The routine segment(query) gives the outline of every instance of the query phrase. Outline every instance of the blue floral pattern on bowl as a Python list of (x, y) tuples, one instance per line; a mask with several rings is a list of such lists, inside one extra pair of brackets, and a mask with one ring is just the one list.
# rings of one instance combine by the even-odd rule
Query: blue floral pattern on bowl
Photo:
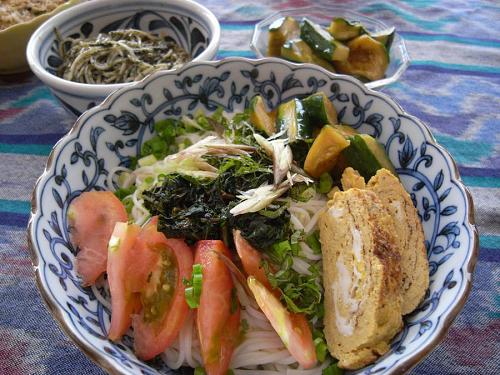
[(138, 361), (131, 349), (131, 338), (127, 336), (119, 344), (106, 340), (110, 311), (97, 301), (91, 289), (82, 287), (74, 269), (75, 250), (70, 244), (66, 216), (69, 203), (83, 191), (109, 189), (106, 178), (113, 167), (128, 165), (131, 157), (136, 156), (142, 143), (152, 136), (154, 122), (169, 116), (182, 116), (198, 109), (213, 111), (221, 105), (226, 111), (241, 111), (255, 94), (262, 95), (270, 108), (293, 97), (308, 95), (319, 90), (325, 92), (338, 110), (339, 120), (375, 137), (384, 145), (418, 211), (423, 223), (430, 266), (430, 287), (425, 299), (416, 311), (405, 317), (404, 329), (393, 341), (391, 351), (372, 365), (359, 371), (360, 374), (399, 374), (412, 367), (436, 346), (463, 305), (469, 291), (477, 253), (477, 235), (473, 222), (473, 208), (471, 196), (461, 182), (454, 162), (446, 150), (437, 144), (426, 126), (416, 118), (407, 114), (389, 97), (370, 90), (354, 79), (330, 74), (312, 65), (288, 63), (278, 59), (253, 60), (233, 58), (218, 62), (192, 63), (175, 73), (159, 72), (134, 85), (115, 92), (101, 104), (84, 114), (65, 137), (54, 148), (46, 168), (34, 191), (32, 215), (28, 231), (38, 284), (47, 303), (70, 337), (91, 357), (108, 370), (125, 374), (140, 372), (147, 374), (176, 373), (162, 366)]

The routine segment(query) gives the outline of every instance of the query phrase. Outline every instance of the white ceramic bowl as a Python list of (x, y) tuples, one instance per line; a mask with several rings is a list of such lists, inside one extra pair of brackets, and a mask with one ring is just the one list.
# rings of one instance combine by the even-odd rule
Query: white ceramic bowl
[(131, 157), (137, 155), (142, 143), (152, 136), (153, 123), (170, 116), (181, 116), (197, 110), (213, 111), (220, 105), (228, 112), (241, 111), (255, 94), (261, 94), (271, 108), (294, 97), (322, 90), (331, 99), (338, 113), (339, 120), (375, 137), (383, 144), (405, 187), (410, 194), (422, 219), (430, 265), (430, 289), (416, 311), (405, 317), (403, 331), (393, 340), (390, 352), (372, 365), (357, 372), (361, 374), (400, 374), (411, 368), (429, 353), (442, 339), (451, 323), (462, 308), (469, 292), (478, 250), (478, 238), (474, 223), (473, 199), (460, 180), (456, 164), (447, 151), (437, 144), (427, 126), (415, 117), (408, 114), (393, 100), (384, 94), (368, 89), (360, 82), (350, 77), (331, 74), (314, 65), (290, 63), (280, 59), (269, 58), (258, 60), (230, 58), (222, 61), (190, 63), (176, 72), (158, 72), (135, 84), (114, 92), (103, 103), (84, 113), (65, 137), (57, 143), (49, 158), (46, 168), (34, 189), (28, 235), (38, 286), (52, 313), (67, 333), (86, 354), (109, 372), (124, 374), (152, 374), (177, 372), (139, 361), (130, 349), (131, 338), (127, 336), (117, 344), (106, 339), (111, 311), (97, 301), (91, 289), (82, 287), (74, 269), (75, 250), (70, 244), (66, 214), (69, 203), (83, 191), (108, 188), (106, 178), (109, 171), (120, 165), (127, 165)]
[[(291, 16), (300, 21), (301, 19), (305, 17), (327, 28), (333, 17), (342, 17), (350, 21), (359, 21), (371, 32), (376, 32), (388, 29), (391, 25), (387, 25), (381, 21), (360, 14), (342, 7), (332, 6), (310, 6), (310, 7), (290, 9), (279, 11), (271, 15), (255, 25), (254, 31), (250, 46), (259, 58), (267, 56), (268, 46), (268, 31), (269, 27), (272, 23), (280, 18), (287, 16)], [(382, 87), (395, 82), (399, 79), (410, 64), (410, 59), (403, 39), (396, 31), (389, 54), (390, 62), (384, 78), (366, 83), (366, 86), (372, 89)]]
[(112, 92), (133, 83), (109, 84), (85, 84), (68, 81), (57, 76), (55, 72), (61, 61), (57, 51), (58, 44), (54, 30), (57, 29), (62, 37), (92, 37), (101, 32), (107, 32), (121, 28), (133, 28), (155, 33), (160, 33), (170, 36), (192, 56), (194, 61), (211, 60), (216, 56), (220, 41), (220, 26), (214, 14), (202, 5), (190, 0), (99, 0), (80, 4), (58, 14), (47, 21), (32, 35), (27, 48), (27, 58), (31, 69), (51, 90), (69, 112), (77, 116), (99, 103)]

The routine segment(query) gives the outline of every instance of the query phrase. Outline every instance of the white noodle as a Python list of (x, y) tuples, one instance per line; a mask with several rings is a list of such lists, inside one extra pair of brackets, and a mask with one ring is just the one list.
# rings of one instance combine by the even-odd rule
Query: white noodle
[(237, 368), (250, 366), (254, 366), (257, 364), (263, 365), (266, 364), (270, 364), (282, 359), (290, 357), (290, 352), (286, 349), (284, 349), (279, 351), (267, 352), (263, 350), (260, 350), (252, 352), (249, 351), (237, 356), (233, 356), (231, 363), (231, 367)]
[(323, 257), (319, 254), (315, 254), (314, 251), (304, 242), (302, 241), (298, 243), (301, 248), (301, 253), (303, 257), (309, 259), (307, 260), (315, 261), (323, 259), (321, 258)]
[(294, 206), (292, 206), (287, 210), (296, 217), (301, 223), (303, 227), (309, 222), (311, 218), (309, 212), (305, 209), (300, 207)]
[(290, 221), (294, 227), (295, 230), (304, 230), (304, 227), (300, 221), (295, 215), (291, 213), (290, 216)]
[(235, 375), (255, 375), (256, 373), (259, 375), (278, 375), (283, 373), (277, 370), (250, 370), (240, 369), (236, 369), (232, 371), (234, 371)]
[(316, 229), (319, 218), (321, 214), (325, 211), (326, 207), (324, 205), (322, 208), (315, 213), (309, 222), (304, 228), (304, 230), (305, 234), (309, 234), (311, 232), (315, 229)]
[(310, 264), (306, 262), (302, 259), (298, 257), (293, 257), (293, 263), (292, 268), (297, 272), (301, 274), (310, 275), (311, 275), (311, 273), (308, 268), (309, 268)]

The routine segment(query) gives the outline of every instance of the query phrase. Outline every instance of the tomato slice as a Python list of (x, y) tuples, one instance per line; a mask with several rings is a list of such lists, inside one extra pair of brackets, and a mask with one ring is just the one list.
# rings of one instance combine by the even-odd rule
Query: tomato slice
[(195, 263), (202, 264), (202, 287), (199, 306), (197, 312), (196, 321), (205, 371), (210, 375), (225, 375), (229, 367), (233, 352), (239, 341), (240, 307), (233, 291), (234, 287), (230, 272), (222, 260), (215, 254), (219, 252), (230, 258), (230, 252), (221, 240), (206, 240), (197, 242), (195, 253)]
[(240, 230), (233, 230), (233, 236), (237, 252), (241, 260), (245, 273), (249, 276), (253, 276), (262, 284), (272, 292), (276, 297), (280, 298), (280, 293), (278, 289), (273, 289), (265, 272), (262, 266), (262, 254), (250, 244), (241, 234)]
[(134, 245), (141, 229), (138, 225), (133, 224), (131, 225), (121, 222), (117, 222), (112, 233), (108, 246), (108, 257), (107, 268), (108, 280), (111, 296), (112, 313), (111, 316), (111, 325), (107, 336), (112, 340), (118, 340), (127, 330), (131, 323), (131, 316), (139, 307), (139, 302), (138, 294), (134, 293), (128, 285), (128, 280), (130, 273), (130, 266), (134, 264), (134, 260), (136, 253)]
[(149, 269), (147, 282), (141, 293), (142, 310), (140, 314), (133, 317), (132, 322), (134, 333), (134, 350), (138, 357), (144, 360), (148, 360), (163, 352), (177, 337), (189, 312), (189, 308), (184, 297), (184, 286), (182, 280), (191, 278), (193, 259), (193, 253), (182, 239), (168, 239), (160, 232), (156, 228), (157, 219), (153, 219), (147, 236), (139, 236), (138, 247), (145, 247), (155, 252), (158, 256)]
[(133, 292), (142, 292), (146, 285), (148, 277), (153, 267), (158, 261), (160, 255), (159, 251), (154, 251), (165, 242), (165, 236), (157, 231), (158, 216), (155, 216), (142, 228), (136, 240), (135, 247), (136, 256), (133, 262), (129, 266), (127, 282), (129, 290)]
[(317, 361), (315, 346), (313, 342), (311, 331), (304, 315), (290, 313), (272, 293), (261, 283), (254, 276), (249, 276), (247, 280), (248, 286), (252, 291), (259, 306), (293, 357), (303, 368), (307, 369), (313, 367)]
[(94, 191), (83, 193), (72, 201), (68, 211), (68, 219), (70, 227), (71, 236), (71, 240), (74, 246), (80, 248), (76, 258), (76, 269), (78, 273), (82, 278), (82, 285), (86, 286), (94, 284), (96, 279), (106, 271), (107, 257), (107, 246), (116, 222), (127, 222), (128, 218), (126, 210), (124, 206), (121, 202), (112, 192), (106, 191)]

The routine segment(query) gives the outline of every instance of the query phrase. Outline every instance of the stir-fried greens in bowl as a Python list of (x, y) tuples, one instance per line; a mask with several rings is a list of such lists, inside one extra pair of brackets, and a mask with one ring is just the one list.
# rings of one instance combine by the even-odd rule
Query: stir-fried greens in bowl
[[(368, 369), (384, 368), (387, 374), (415, 363), (443, 329), (438, 322), (450, 321), (453, 311), (443, 312), (436, 306), (459, 306), (468, 291), (458, 271), (474, 256), (474, 248), (465, 246), (475, 233), (467, 218), (466, 191), (456, 181), (449, 156), (436, 146), (425, 126), (406, 114), (385, 95), (372, 92), (350, 78), (334, 76), (311, 66), (299, 66), (273, 60), (230, 59), (222, 62), (189, 65), (178, 74), (159, 73), (130, 89), (115, 93), (101, 106), (84, 115), (65, 140), (58, 145), (36, 191), (36, 209), (29, 230), (40, 269), (48, 270), (40, 277), (48, 302), (68, 306), (70, 313), (96, 318), (63, 323), (76, 334), (79, 345), (97, 355), (102, 364), (127, 372), (126, 368), (170, 372), (161, 365), (202, 367), (210, 374), (232, 369), (236, 374), (260, 371), (317, 373), (360, 368), (387, 352)], [(437, 217), (422, 215), (421, 198), (431, 199), (429, 188), (442, 200), (434, 202), (447, 214)], [(403, 233), (408, 227), (421, 253), (402, 252), (396, 233)], [(437, 266), (441, 254), (430, 251), (436, 246), (446, 247), (452, 234), (459, 263), (449, 257)], [(427, 265), (426, 249), (430, 255), (428, 270), (419, 266), (412, 272), (404, 271), (407, 257)], [(86, 242), (111, 222), (105, 239), (89, 247)], [(397, 228), (390, 223), (400, 206), (405, 218)], [(377, 320), (385, 310), (384, 297), (392, 307), (384, 325)], [(436, 322), (436, 330), (418, 330), (423, 322)], [(72, 265), (56, 275), (58, 259)], [(416, 290), (402, 283), (403, 278), (420, 287)], [(396, 212), (383, 202), (393, 200)], [(362, 303), (355, 284), (368, 302)]]

